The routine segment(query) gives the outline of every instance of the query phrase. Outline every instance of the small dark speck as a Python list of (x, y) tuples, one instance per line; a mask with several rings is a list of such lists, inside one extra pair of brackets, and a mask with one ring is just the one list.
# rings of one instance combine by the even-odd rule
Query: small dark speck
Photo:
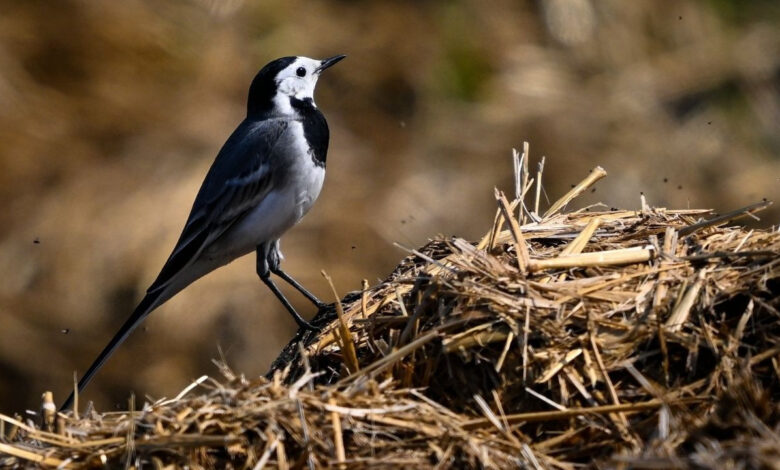
[(708, 121), (707, 124), (710, 125), (712, 124), (712, 121)]
[(358, 247), (356, 245), (352, 245), (351, 248), (353, 250), (354, 250)]
[(664, 177), (663, 180), (664, 183), (667, 183), (668, 182), (668, 178), (666, 177)]
[(765, 197), (763, 198), (762, 199), (763, 202), (767, 202), (769, 200)]
[(65, 329), (61, 329), (61, 333), (64, 334), (68, 334), (70, 331), (70, 329), (68, 328), (63, 328)]
[(680, 190), (683, 188), (682, 185), (678, 185), (677, 189)]
[(570, 188), (575, 188), (576, 185), (574, 184), (569, 185), (572, 187)]
[(611, 210), (612, 211), (616, 211), (619, 210), (615, 207), (612, 207)]
[(678, 20), (682, 20), (684, 18), (682, 16), (678, 16)]
[(644, 195), (645, 194), (641, 191), (640, 190), (640, 195)]
[(585, 211), (588, 212), (590, 211), (590, 208), (585, 208)]
[(595, 193), (596, 192), (596, 188), (595, 187), (591, 189), (591, 193)]
[(40, 244), (40, 240), (37, 236), (33, 241), (34, 244)]
[(406, 220), (405, 219), (401, 219), (401, 224), (406, 224)]
[(144, 333), (148, 332), (148, 328), (147, 326), (144, 326), (143, 325), (142, 330)]

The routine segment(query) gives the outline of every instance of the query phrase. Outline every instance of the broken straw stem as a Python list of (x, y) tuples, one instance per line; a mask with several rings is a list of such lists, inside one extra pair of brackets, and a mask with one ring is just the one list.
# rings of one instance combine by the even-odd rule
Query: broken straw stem
[[(704, 400), (695, 396), (690, 398), (684, 398), (670, 402), (665, 402), (657, 399), (653, 399), (645, 402), (614, 405), (606, 405), (582, 408), (571, 408), (563, 410), (558, 410), (534, 412), (507, 415), (503, 418), (510, 424), (567, 419), (581, 415), (592, 414), (604, 414), (618, 412), (636, 412), (655, 409), (665, 405), (681, 405), (699, 402)], [(463, 424), (464, 429), (471, 429), (483, 427), (491, 422), (486, 418), (477, 418)]]
[(763, 210), (772, 205), (773, 201), (762, 201), (715, 217), (686, 227), (679, 230), (679, 237), (684, 237), (704, 228), (727, 223), (733, 220), (747, 215), (751, 215), (756, 212)]
[(584, 253), (575, 255), (560, 256), (554, 258), (537, 260), (531, 259), (528, 265), (529, 271), (534, 272), (549, 269), (554, 269), (578, 267), (622, 265), (645, 262), (655, 258), (654, 250), (650, 248), (629, 248), (623, 249)]
[(569, 202), (577, 197), (587, 190), (588, 188), (607, 175), (607, 172), (602, 167), (597, 166), (590, 172), (588, 176), (579, 183), (567, 193), (553, 204), (545, 213), (543, 217), (544, 218), (554, 215), (566, 206)]
[(359, 363), (357, 359), (355, 345), (344, 314), (339, 295), (337, 293), (331, 277), (323, 270), (321, 273), (328, 283), (336, 300), (335, 304), (338, 318), (338, 334), (337, 336), (340, 340), (344, 363), (349, 371), (353, 374), (359, 371)]

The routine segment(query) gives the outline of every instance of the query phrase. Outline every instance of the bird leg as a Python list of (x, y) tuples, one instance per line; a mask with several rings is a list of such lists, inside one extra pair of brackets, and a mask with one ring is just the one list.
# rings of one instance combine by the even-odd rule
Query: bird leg
[(304, 296), (309, 300), (320, 310), (324, 308), (327, 304), (321, 301), (314, 295), (288, 274), (279, 268), (277, 267), (276, 269), (272, 269), (271, 273), (272, 272), (284, 280), (300, 292)]
[(263, 276), (261, 274), (260, 278), (277, 297), (291, 315), (298, 325), (302, 328), (313, 331), (319, 331), (319, 329), (301, 317), (271, 279), (269, 275)]
[[(269, 261), (275, 261), (277, 265), (274, 270), (278, 270), (278, 262), (280, 254), (278, 251), (278, 242), (258, 246), (257, 251), (257, 273), (261, 280), (275, 295), (287, 310), (300, 327), (312, 331), (319, 331), (319, 329), (304, 319), (295, 309), (275, 284), (270, 277), (271, 269)], [(271, 260), (272, 256), (270, 252), (277, 252), (273, 256), (275, 260)]]
[(267, 263), (270, 271), (280, 277), (297, 290), (310, 301), (320, 310), (326, 306), (327, 304), (321, 301), (314, 295), (291, 276), (281, 269), (280, 265), (283, 258), (279, 245), (279, 241), (276, 240), (269, 246), (267, 256)]

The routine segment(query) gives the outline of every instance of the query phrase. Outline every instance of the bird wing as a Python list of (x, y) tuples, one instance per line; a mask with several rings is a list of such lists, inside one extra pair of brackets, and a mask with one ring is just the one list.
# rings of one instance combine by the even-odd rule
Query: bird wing
[[(155, 307), (169, 284), (180, 272), (197, 259), (201, 252), (250, 211), (272, 190), (275, 180), (270, 162), (277, 157), (274, 150), (287, 128), (287, 122), (279, 120), (243, 121), (222, 148), (209, 171), (198, 194), (179, 240), (160, 273), (144, 298), (79, 381), (76, 389), (81, 391), (115, 350)], [(73, 403), (76, 392), (72, 392), (59, 410), (63, 410)]]
[(274, 148), (287, 128), (287, 121), (272, 119), (263, 121), (244, 121), (234, 132), (220, 151), (201, 186), (179, 240), (154, 283), (150, 287), (148, 292), (158, 291), (170, 283), (174, 276), (196, 259), (201, 252), (261, 202), (273, 187), (274, 178), (270, 163), (273, 158)]

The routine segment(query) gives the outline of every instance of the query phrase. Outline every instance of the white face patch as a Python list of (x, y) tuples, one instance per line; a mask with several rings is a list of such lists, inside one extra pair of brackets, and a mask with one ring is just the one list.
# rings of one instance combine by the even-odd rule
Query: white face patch
[(278, 74), (276, 78), (278, 93), (299, 99), (311, 98), (313, 100), (315, 86), (319, 77), (319, 71), (316, 69), (320, 66), (321, 61), (303, 57), (300, 57)]

